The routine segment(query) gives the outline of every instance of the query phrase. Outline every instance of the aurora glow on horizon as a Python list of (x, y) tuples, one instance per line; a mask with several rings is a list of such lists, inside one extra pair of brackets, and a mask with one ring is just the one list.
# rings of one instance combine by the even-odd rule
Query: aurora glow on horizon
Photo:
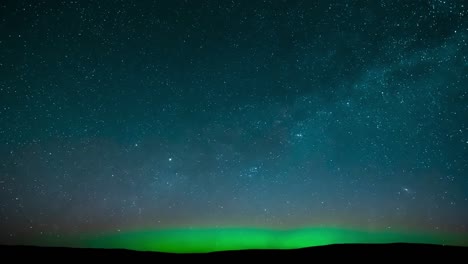
[(212, 1), (208, 0), (126, 1), (43, 1), (23, 0), (0, 2), (0, 244), (43, 245), (133, 249), (172, 252), (198, 252), (258, 248), (281, 249), (341, 243), (379, 243), (402, 242), (460, 245), (468, 246), (468, 24), (466, 3), (462, 0), (439, 0), (319, 1), (293, 0)]
[(314, 246), (320, 246), (334, 244), (359, 243), (396, 243), (400, 242), (411, 243), (436, 244), (468, 246), (468, 241), (464, 235), (431, 234), (419, 233), (397, 232), (389, 230), (377, 231), (363, 231), (339, 228), (307, 228), (287, 230), (252, 228), (204, 228), (149, 230), (144, 230), (128, 232), (116, 232), (112, 234), (100, 235), (82, 235), (78, 237), (58, 240), (53, 238), (41, 239), (43, 245), (95, 248), (128, 249), (142, 251), (150, 251), (180, 253), (201, 253), (230, 250), (257, 249), (295, 249)]

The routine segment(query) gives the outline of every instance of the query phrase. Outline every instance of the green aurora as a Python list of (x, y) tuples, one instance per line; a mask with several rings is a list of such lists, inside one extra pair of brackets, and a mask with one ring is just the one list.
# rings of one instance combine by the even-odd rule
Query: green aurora
[(88, 235), (69, 239), (67, 243), (63, 241), (48, 241), (48, 244), (66, 245), (78, 247), (128, 249), (142, 251), (151, 251), (181, 253), (198, 253), (231, 250), (254, 249), (292, 249), (333, 244), (358, 243), (393, 243), (397, 242), (435, 244), (468, 246), (468, 241), (465, 237), (451, 234), (430, 234), (397, 232), (388, 230), (380, 231), (369, 231), (335, 228), (324, 228), (309, 228), (286, 230), (251, 228), (217, 228), (146, 230), (110, 233), (103, 235)]

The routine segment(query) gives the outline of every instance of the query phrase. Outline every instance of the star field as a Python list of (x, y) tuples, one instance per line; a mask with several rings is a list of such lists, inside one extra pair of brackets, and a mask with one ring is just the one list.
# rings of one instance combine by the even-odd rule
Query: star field
[[(402, 234), (418, 232), (439, 235), (468, 233), (468, 10), (465, 1), (201, 1), (1, 1), (0, 13), (0, 243), (42, 244), (50, 238), (63, 239), (83, 234), (105, 235), (136, 230), (250, 228), (282, 229), (335, 227), (372, 232), (393, 230)], [(442, 238), (433, 243), (445, 243)]]

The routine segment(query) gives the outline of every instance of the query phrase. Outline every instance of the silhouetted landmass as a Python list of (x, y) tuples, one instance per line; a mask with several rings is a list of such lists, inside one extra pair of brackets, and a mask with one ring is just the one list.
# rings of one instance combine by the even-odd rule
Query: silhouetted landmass
[(343, 260), (355, 259), (375, 261), (390, 260), (388, 259), (406, 261), (415, 257), (418, 260), (424, 259), (449, 261), (454, 259), (454, 257), (468, 257), (468, 247), (418, 244), (412, 244), (396, 243), (394, 244), (344, 244), (312, 247), (299, 249), (285, 250), (250, 250), (228, 251), (205, 253), (197, 253), (183, 254), (139, 251), (116, 249), (65, 248), (59, 247), (15, 246), (3, 245), (0, 249), (3, 259), (9, 259), (10, 256), (16, 261), (23, 259), (28, 260), (48, 259), (50, 260), (73, 261), (81, 259), (85, 259), (106, 258), (106, 260), (115, 259), (120, 261), (151, 260), (163, 260), (171, 258), (176, 258), (195, 259), (206, 258), (225, 259), (229, 260), (234, 257), (241, 257), (267, 260), (272, 259), (272, 260), (293, 259), (299, 258), (308, 262), (320, 262), (324, 260), (336, 259)]

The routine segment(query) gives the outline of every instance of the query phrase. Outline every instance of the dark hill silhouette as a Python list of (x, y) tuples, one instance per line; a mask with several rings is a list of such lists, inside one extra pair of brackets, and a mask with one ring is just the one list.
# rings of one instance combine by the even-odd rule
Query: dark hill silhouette
[(386, 260), (405, 261), (409, 260), (409, 258), (419, 260), (423, 259), (448, 261), (460, 257), (468, 257), (468, 247), (451, 246), (420, 244), (414, 244), (396, 243), (394, 244), (342, 244), (287, 250), (247, 250), (204, 253), (178, 254), (172, 253), (150, 252), (116, 249), (65, 248), (61, 247), (17, 246), (5, 245), (0, 247), (0, 252), (4, 260), (11, 257), (15, 260), (36, 260), (41, 259), (66, 261), (71, 260), (103, 258), (107, 260), (114, 259), (121, 261), (152, 260), (163, 260), (172, 258), (179, 259), (197, 259), (204, 258), (225, 259), (229, 260), (235, 257), (256, 259), (260, 256), (263, 260), (270, 259), (274, 260), (291, 259), (302, 259), (313, 262), (333, 259), (344, 260), (348, 260), (352, 259), (378, 261)]

